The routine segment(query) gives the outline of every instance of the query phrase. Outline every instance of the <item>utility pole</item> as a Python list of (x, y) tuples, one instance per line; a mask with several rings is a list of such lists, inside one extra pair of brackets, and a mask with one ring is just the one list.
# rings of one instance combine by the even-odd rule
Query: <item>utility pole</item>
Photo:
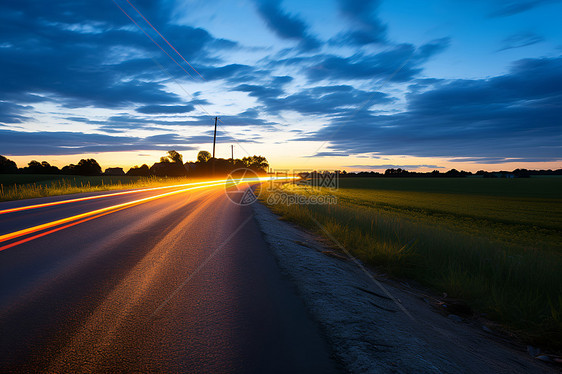
[(234, 162), (233, 151), (233, 147), (235, 146), (231, 145), (231, 157), (233, 164)]
[(214, 160), (215, 157), (215, 151), (216, 139), (216, 135), (217, 125), (218, 117), (215, 117), (215, 124), (214, 131), (213, 148), (213, 152), (212, 156)]

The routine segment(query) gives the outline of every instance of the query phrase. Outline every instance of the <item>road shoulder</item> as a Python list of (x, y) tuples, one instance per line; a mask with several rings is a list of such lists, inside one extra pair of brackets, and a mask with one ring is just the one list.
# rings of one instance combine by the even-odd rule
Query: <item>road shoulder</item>
[[(432, 310), (423, 300), (382, 280), (383, 290), (353, 263), (337, 257), (325, 255), (330, 251), (311, 235), (289, 223), (282, 221), (264, 205), (256, 203), (252, 205), (258, 225), (277, 260), (281, 269), (295, 284), (307, 307), (326, 335), (338, 360), (350, 372), (478, 373), (483, 372), (508, 373), (540, 373), (558, 372), (554, 369), (539, 362), (524, 353), (490, 339), (485, 330), (479, 331), (465, 323), (446, 318)], [(388, 297), (386, 291), (393, 297)]]

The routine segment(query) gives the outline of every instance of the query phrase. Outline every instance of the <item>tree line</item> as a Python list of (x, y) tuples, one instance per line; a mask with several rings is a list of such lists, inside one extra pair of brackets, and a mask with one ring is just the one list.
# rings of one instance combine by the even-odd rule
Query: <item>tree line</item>
[(147, 176), (170, 177), (192, 176), (201, 177), (211, 175), (226, 175), (237, 169), (250, 169), (259, 174), (266, 173), (269, 166), (267, 159), (262, 156), (251, 156), (240, 159), (231, 159), (213, 158), (208, 151), (199, 151), (196, 161), (184, 163), (182, 155), (175, 150), (171, 150), (157, 162), (150, 167), (146, 164), (139, 166), (134, 166), (125, 173), (122, 168), (107, 168), (103, 174), (102, 168), (95, 159), (82, 159), (76, 164), (69, 164), (60, 169), (46, 161), (41, 162), (34, 160), (30, 161), (26, 167), (19, 168), (14, 161), (0, 155), (0, 174), (53, 174), (76, 175), (93, 176), (106, 174), (107, 175)]
[(364, 171), (360, 172), (351, 172), (349, 173), (344, 170), (339, 173), (340, 177), (348, 178), (361, 177), (396, 177), (400, 178), (409, 177), (413, 178), (418, 177), (447, 178), (453, 177), (455, 178), (473, 176), (479, 176), (485, 178), (527, 178), (532, 176), (545, 175), (562, 175), (562, 169), (552, 170), (530, 170), (522, 168), (518, 168), (512, 171), (507, 171), (503, 170), (497, 171), (488, 171), (480, 170), (474, 173), (468, 171), (452, 169), (445, 172), (441, 172), (438, 170), (434, 170), (430, 172), (420, 172), (410, 171), (400, 168), (391, 168), (382, 173), (372, 171), (368, 172)]
[(35, 160), (30, 161), (26, 167), (18, 168), (15, 162), (1, 155), (0, 156), (0, 173), (5, 174), (57, 174), (80, 175), (101, 175), (102, 171), (101, 167), (95, 159), (82, 159), (76, 164), (70, 164), (60, 169), (57, 167), (49, 164), (49, 162), (45, 161), (40, 162)]

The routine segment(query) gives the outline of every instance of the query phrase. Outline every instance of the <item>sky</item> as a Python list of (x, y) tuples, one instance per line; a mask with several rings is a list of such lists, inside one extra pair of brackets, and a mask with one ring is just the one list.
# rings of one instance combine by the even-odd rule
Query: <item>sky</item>
[(219, 116), (216, 157), (229, 158), (234, 145), (234, 156), (264, 155), (274, 169), (365, 170), (381, 171), (398, 167), (417, 171), (462, 170), (562, 169), (562, 1), (550, 0), (393, 0), (63, 0), (52, 2), (29, 0), (9, 0), (0, 2), (0, 153), (23, 167), (32, 159), (62, 166), (93, 157), (105, 168), (152, 164), (172, 148), (180, 152), (186, 161), (195, 159), (199, 150), (212, 150), (214, 116)]

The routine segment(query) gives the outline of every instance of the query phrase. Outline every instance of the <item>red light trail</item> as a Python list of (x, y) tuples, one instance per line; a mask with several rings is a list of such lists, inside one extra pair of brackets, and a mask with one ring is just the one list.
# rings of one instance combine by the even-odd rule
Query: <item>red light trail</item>
[(293, 179), (293, 177), (267, 177), (259, 178), (228, 179), (200, 182), (196, 182), (187, 184), (128, 191), (111, 194), (74, 199), (42, 204), (38, 204), (25, 207), (15, 208), (0, 211), (0, 215), (19, 211), (70, 203), (101, 198), (112, 197), (118, 195), (122, 195), (167, 188), (190, 186), (185, 188), (114, 205), (71, 216), (20, 230), (11, 233), (0, 235), (0, 243), (6, 242), (36, 233), (38, 234), (10, 243), (0, 246), (0, 251), (10, 248), (15, 246), (44, 236), (81, 223), (137, 205), (165, 197), (174, 195), (198, 189), (220, 186), (227, 187), (241, 183), (261, 183), (268, 180), (284, 180)]

